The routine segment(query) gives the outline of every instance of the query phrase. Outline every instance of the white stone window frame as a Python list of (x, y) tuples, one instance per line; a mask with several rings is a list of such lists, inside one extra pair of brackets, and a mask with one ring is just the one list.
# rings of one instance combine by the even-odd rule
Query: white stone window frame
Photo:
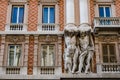
[(103, 54), (102, 45), (105, 44), (114, 44), (115, 46), (115, 54), (117, 62), (118, 64), (120, 60), (119, 61), (120, 56), (119, 58), (119, 52), (118, 43), (116, 42), (112, 42), (108, 43), (104, 42), (102, 42), (98, 45), (100, 45), (100, 63), (104, 63), (103, 60)]
[(115, 6), (114, 2), (112, 1), (114, 0), (105, 0), (107, 1), (102, 0), (100, 1), (96, 0), (95, 3), (95, 7), (94, 5), (95, 9), (95, 17), (99, 17), (99, 6), (111, 6), (111, 17), (116, 17)]
[(24, 17), (23, 24), (27, 24), (28, 16), (28, 4), (26, 0), (10, 0), (9, 5), (8, 3), (7, 16), (6, 24), (11, 24), (11, 18), (12, 10), (12, 6), (22, 6), (20, 5), (24, 6)]
[(55, 23), (53, 24), (58, 24), (59, 22), (59, 7), (57, 2), (39, 2), (38, 9), (38, 24), (42, 24), (42, 18), (43, 14), (42, 16), (43, 11), (42, 13), (43, 9), (42, 11), (43, 7), (44, 6), (55, 6)]
[[(55, 62), (54, 60), (54, 66), (50, 66), (52, 67), (57, 66), (57, 61), (58, 63), (57, 57), (58, 47), (57, 42), (50, 42), (49, 44), (46, 42), (39, 42), (38, 53), (38, 66), (42, 67), (41, 64), (41, 56), (42, 50), (41, 52), (42, 46), (43, 45), (54, 45), (55, 50), (54, 48), (55, 51), (54, 52), (54, 58)], [(47, 65), (46, 67), (48, 67)]]
[(24, 58), (24, 51), (25, 53), (24, 48), (24, 42), (17, 42), (16, 44), (12, 42), (6, 42), (5, 53), (4, 65), (8, 67), (11, 67), (8, 65), (9, 53), (9, 45), (21, 45), (21, 53), (19, 65), (15, 67), (22, 67), (23, 66)]

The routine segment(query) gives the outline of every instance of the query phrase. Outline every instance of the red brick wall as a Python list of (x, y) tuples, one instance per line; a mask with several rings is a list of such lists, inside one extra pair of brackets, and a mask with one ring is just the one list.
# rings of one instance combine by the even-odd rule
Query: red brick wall
[(64, 28), (64, 0), (60, 0), (59, 3), (59, 18), (60, 30), (61, 32)]
[(30, 36), (29, 39), (29, 47), (28, 51), (29, 49), (28, 54), (28, 72), (27, 70), (28, 75), (32, 75), (33, 73), (33, 67), (34, 55), (34, 36)]
[(89, 13), (90, 17), (90, 25), (94, 24), (93, 23), (94, 18), (95, 14), (94, 7), (94, 0), (89, 0), (90, 2), (89, 3), (90, 15)]
[(28, 13), (28, 31), (36, 31), (37, 30), (38, 18), (38, 0), (29, 0), (29, 4)]
[(4, 31), (5, 29), (6, 20), (7, 12), (8, 0), (0, 0), (0, 31)]
[(115, 0), (115, 4), (116, 14), (117, 17), (120, 17), (120, 0)]

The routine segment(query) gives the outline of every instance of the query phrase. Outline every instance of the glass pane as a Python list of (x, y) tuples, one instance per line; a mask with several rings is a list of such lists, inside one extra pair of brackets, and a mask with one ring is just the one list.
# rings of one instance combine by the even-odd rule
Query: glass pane
[(14, 49), (15, 47), (14, 46), (10, 46), (9, 49), (9, 60), (8, 58), (9, 62), (9, 66), (13, 66), (14, 64)]
[(108, 63), (108, 56), (103, 56), (103, 61), (104, 63)]
[(112, 63), (116, 63), (117, 61), (116, 62), (116, 57), (114, 56), (110, 56), (110, 62)]
[(19, 12), (19, 23), (23, 23), (24, 17), (24, 7), (20, 7)]
[(42, 44), (42, 48), (41, 61), (41, 66), (46, 66), (47, 62), (46, 59), (47, 61), (47, 46), (43, 45)]
[(111, 55), (115, 55), (115, 45), (109, 45), (110, 56)]
[(106, 15), (106, 17), (110, 17), (110, 7), (105, 7)]
[(102, 47), (103, 52), (103, 56), (106, 55), (108, 55), (107, 45), (105, 44), (103, 44)]
[(18, 66), (20, 58), (21, 52), (21, 46), (19, 45), (17, 45), (15, 49), (16, 49), (15, 52), (16, 52), (15, 55), (16, 53), (15, 57), (14, 66)]
[(55, 46), (51, 45), (49, 47), (49, 64), (50, 62), (49, 66), (53, 66), (54, 64), (54, 47)]
[(43, 22), (42, 20), (43, 23), (48, 23), (48, 9), (49, 8), (45, 7), (43, 9), (43, 20), (42, 18)]
[(17, 15), (18, 7), (13, 6), (12, 11), (11, 19), (11, 23), (17, 23)]
[(50, 23), (55, 23), (55, 9), (56, 8), (52, 7), (50, 9)]
[(41, 60), (41, 66), (53, 66), (54, 64), (54, 45), (42, 45), (42, 49)]
[(103, 7), (99, 7), (99, 17), (104, 17), (104, 8)]

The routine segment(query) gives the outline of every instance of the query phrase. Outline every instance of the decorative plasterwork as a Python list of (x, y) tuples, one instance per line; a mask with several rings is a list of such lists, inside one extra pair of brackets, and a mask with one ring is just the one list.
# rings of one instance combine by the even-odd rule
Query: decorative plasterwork
[(59, 1), (60, 0), (38, 0), (39, 2), (46, 3), (52, 3), (50, 2), (55, 3)]
[(94, 0), (95, 5), (97, 3), (115, 3), (115, 0)]
[(108, 42), (106, 43), (118, 41), (118, 37), (116, 36), (100, 36), (99, 35), (98, 40), (102, 42)]
[(15, 2), (19, 3), (20, 2), (25, 3), (23, 2), (28, 2), (30, 0), (8, 0), (8, 2)]
[(59, 39), (58, 38), (57, 36), (52, 36), (46, 35), (48, 36), (39, 36), (39, 41), (42, 42), (55, 42)]
[(24, 36), (20, 36), (14, 35), (16, 36), (6, 36), (6, 42), (11, 42), (15, 43), (20, 42), (24, 42), (25, 41), (25, 37)]

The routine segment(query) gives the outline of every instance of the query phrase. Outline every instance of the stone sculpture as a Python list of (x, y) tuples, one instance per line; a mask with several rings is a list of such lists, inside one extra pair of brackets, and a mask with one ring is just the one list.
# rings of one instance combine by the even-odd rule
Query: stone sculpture
[(65, 50), (64, 58), (65, 64), (65, 70), (67, 70), (67, 72), (74, 73), (79, 73), (83, 72), (88, 73), (88, 72), (90, 68), (90, 62), (93, 56), (94, 50), (94, 46), (93, 39), (91, 34), (91, 30), (92, 30), (89, 24), (84, 24), (86, 23), (82, 24), (77, 28), (74, 24), (68, 24), (65, 28), (64, 32), (65, 40), (65, 47), (66, 45)]
[(72, 73), (70, 72), (74, 72), (77, 66), (77, 62), (78, 52), (77, 47), (77, 43), (76, 38), (78, 37), (76, 37), (78, 29), (77, 28), (74, 24), (69, 24), (65, 27), (64, 31), (65, 41), (65, 53), (64, 57), (65, 63), (65, 69), (66, 71)]

